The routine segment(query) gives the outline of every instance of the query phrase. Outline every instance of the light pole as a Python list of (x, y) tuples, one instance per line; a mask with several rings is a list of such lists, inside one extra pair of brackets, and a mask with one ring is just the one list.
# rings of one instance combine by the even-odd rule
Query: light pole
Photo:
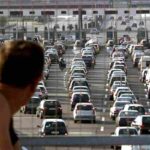
[(49, 23), (50, 19), (49, 21), (49, 16), (47, 14), (47, 18), (48, 30), (48, 41), (50, 41), (50, 32)]

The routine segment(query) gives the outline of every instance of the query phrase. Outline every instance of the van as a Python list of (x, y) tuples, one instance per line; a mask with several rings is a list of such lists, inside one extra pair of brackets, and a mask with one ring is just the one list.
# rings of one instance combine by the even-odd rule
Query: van
[(138, 69), (141, 71), (150, 65), (150, 56), (144, 56), (146, 55), (142, 56), (141, 57), (138, 64)]

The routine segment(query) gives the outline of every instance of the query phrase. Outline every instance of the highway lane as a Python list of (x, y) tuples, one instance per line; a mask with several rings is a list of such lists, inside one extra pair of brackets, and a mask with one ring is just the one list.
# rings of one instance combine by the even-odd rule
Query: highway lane
[[(114, 131), (115, 127), (115, 122), (110, 119), (109, 114), (109, 110), (112, 103), (112, 101), (110, 101), (108, 97), (108, 93), (106, 90), (106, 77), (109, 66), (108, 65), (110, 59), (107, 54), (104, 48), (96, 57), (96, 64), (94, 69), (90, 69), (87, 76), (89, 82), (91, 87), (92, 92), (91, 93), (91, 100), (96, 108), (97, 112), (97, 117), (96, 115), (97, 120), (96, 124), (86, 123), (77, 123), (75, 124), (73, 120), (72, 113), (70, 110), (70, 100), (68, 97), (67, 91), (64, 86), (64, 82), (65, 76), (67, 69), (63, 71), (59, 70), (58, 64), (52, 64), (48, 80), (46, 81), (46, 85), (49, 93), (49, 97), (51, 98), (58, 99), (62, 103), (63, 111), (63, 118), (66, 122), (69, 133), (69, 135), (110, 135), (110, 133)], [(36, 126), (42, 122), (42, 120), (38, 118), (34, 115), (28, 114), (22, 114), (19, 112), (15, 115), (14, 120), (15, 126), (19, 134), (19, 135), (32, 136), (37, 136), (38, 134), (38, 129)], [(134, 91), (135, 95), (139, 97), (139, 102), (146, 106), (148, 101), (145, 96), (144, 86), (139, 80), (139, 72), (137, 68), (133, 68), (132, 63), (130, 57), (129, 57), (127, 61), (128, 69), (128, 79), (129, 85), (133, 91)], [(74, 55), (71, 49), (68, 49), (64, 57), (66, 59), (68, 66), (70, 62)]]

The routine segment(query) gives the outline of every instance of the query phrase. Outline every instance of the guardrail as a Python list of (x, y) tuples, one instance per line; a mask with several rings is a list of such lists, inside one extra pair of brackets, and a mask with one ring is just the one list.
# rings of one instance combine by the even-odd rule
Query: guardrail
[(103, 146), (120, 145), (150, 145), (150, 136), (148, 135), (141, 135), (139, 136), (115, 136), (117, 137), (111, 136), (59, 136), (41, 137), (20, 137), (21, 144), (28, 147), (28, 146), (31, 147), (37, 146), (35, 147), (41, 147), (45, 146), (46, 147), (50, 146), (61, 147), (91, 147), (95, 146), (98, 147)]

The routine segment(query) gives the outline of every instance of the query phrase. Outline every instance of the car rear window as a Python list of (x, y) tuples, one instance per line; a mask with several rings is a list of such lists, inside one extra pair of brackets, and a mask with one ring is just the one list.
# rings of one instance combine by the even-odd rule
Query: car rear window
[(77, 106), (77, 109), (80, 110), (92, 110), (93, 108), (93, 106), (91, 105), (81, 105)]
[(29, 102), (31, 104), (35, 104), (40, 102), (41, 100), (38, 98), (31, 98)]
[(146, 125), (150, 125), (150, 117), (143, 117), (143, 124)]
[(47, 101), (44, 103), (44, 107), (60, 107), (60, 103), (57, 101)]
[(125, 112), (121, 112), (120, 116), (129, 117), (136, 117), (138, 114), (138, 112), (131, 112), (127, 111)]
[(145, 109), (143, 107), (137, 106), (131, 106), (130, 105), (129, 110), (137, 110), (138, 112), (145, 113)]
[(45, 128), (51, 128), (49, 127), (56, 129), (60, 128), (64, 128), (65, 126), (64, 122), (48, 122), (45, 124)]
[(127, 102), (125, 103), (116, 103), (116, 107), (124, 107), (125, 104), (129, 104)]
[(119, 131), (119, 135), (137, 135), (138, 134), (136, 130), (134, 129), (122, 129)]
[(73, 100), (76, 102), (85, 102), (89, 101), (89, 96), (86, 94), (75, 94)]

